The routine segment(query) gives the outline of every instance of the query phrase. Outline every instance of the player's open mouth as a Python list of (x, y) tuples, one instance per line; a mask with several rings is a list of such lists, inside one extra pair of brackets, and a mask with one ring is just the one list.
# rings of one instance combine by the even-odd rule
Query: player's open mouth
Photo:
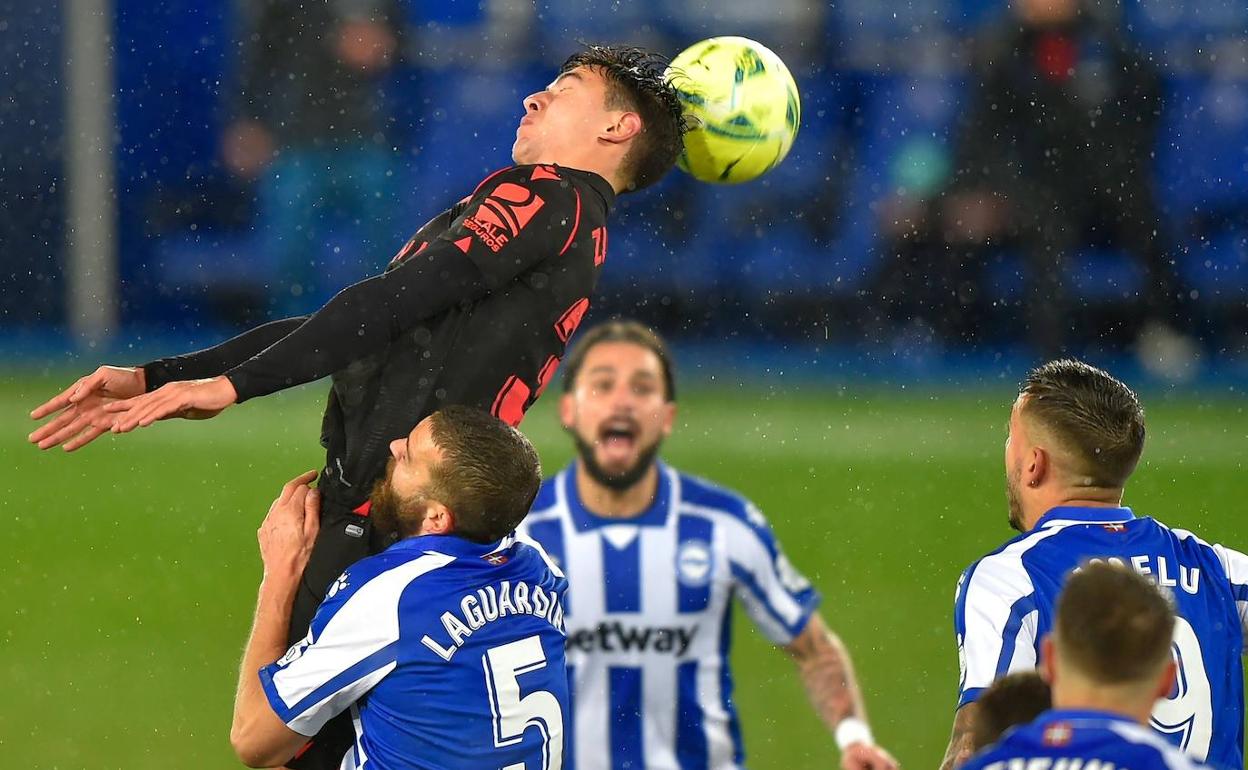
[(630, 420), (614, 420), (605, 424), (600, 430), (599, 442), (608, 458), (623, 456), (630, 454), (636, 442), (638, 432), (638, 426)]

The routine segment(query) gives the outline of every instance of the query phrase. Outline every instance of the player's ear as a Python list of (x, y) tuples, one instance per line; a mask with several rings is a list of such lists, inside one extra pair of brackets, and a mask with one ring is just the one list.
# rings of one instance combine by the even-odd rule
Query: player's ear
[(1160, 699), (1169, 697), (1177, 679), (1177, 664), (1173, 657), (1168, 657), (1161, 675), (1157, 683), (1154, 694), (1155, 698)]
[(1051, 460), (1046, 450), (1037, 446), (1031, 450), (1029, 461), (1024, 467), (1024, 479), (1029, 487), (1036, 487), (1043, 483), (1049, 474), (1050, 470)]
[(1040, 654), (1040, 663), (1039, 672), (1042, 679), (1052, 687), (1054, 680), (1054, 675), (1056, 667), (1054, 645), (1052, 633), (1046, 635), (1041, 641)]
[(612, 123), (608, 125), (604, 131), (600, 133), (599, 139), (613, 144), (617, 144), (625, 142), (640, 134), (643, 128), (642, 120), (636, 112), (625, 112), (615, 113), (616, 117)]
[(566, 429), (571, 429), (573, 425), (575, 417), (575, 398), (573, 392), (566, 392), (560, 397), (559, 404), (559, 415), (562, 426)]
[(451, 510), (443, 504), (435, 500), (429, 500), (424, 516), (424, 524), (420, 534), (449, 534), (454, 532), (454, 516)]
[(668, 401), (663, 405), (662, 422), (661, 430), (665, 437), (669, 436), (672, 432), (677, 411), (677, 406), (675, 401)]

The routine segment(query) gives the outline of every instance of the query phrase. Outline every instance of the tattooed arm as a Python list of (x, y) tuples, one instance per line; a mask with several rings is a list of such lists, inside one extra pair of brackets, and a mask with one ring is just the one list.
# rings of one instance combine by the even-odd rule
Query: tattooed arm
[(802, 631), (786, 648), (797, 665), (803, 684), (818, 715), (835, 735), (842, 754), (842, 767), (848, 770), (895, 770), (897, 763), (885, 750), (874, 745), (869, 728), (860, 690), (857, 684), (849, 654), (842, 641), (825, 624), (820, 615), (813, 614)]
[(964, 705), (957, 711), (951, 734), (950, 741), (944, 758), (940, 766), (940, 770), (953, 770), (965, 762), (973, 752), (972, 741), (974, 730), (976, 711), (978, 707), (976, 703), (972, 702)]

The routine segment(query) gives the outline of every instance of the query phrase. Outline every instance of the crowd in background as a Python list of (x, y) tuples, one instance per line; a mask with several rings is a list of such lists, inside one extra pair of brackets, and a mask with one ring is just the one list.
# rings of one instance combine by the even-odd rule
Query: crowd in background
[[(1147, 344), (1244, 353), (1248, 282), (1248, 8), (1232, 0), (911, 0), (905, 3), (634, 0), (630, 2), (369, 0), (144, 3), (118, 0), (116, 41), (123, 319), (134, 323), (233, 324), (312, 310), (337, 288), (381, 269), (410, 233), (507, 161), (524, 94), (540, 89), (579, 41), (633, 42), (671, 54), (703, 36), (741, 33), (770, 45), (791, 65), (803, 95), (802, 127), (789, 160), (760, 181), (719, 189), (676, 173), (655, 189), (620, 201), (596, 314), (625, 309), (677, 336), (732, 335), (930, 345), (1025, 344), (1042, 353)], [(61, 116), (38, 86), (38, 56), (54, 70), (59, 48), (48, 14), (14, 5), (11, 25), (34, 33), (35, 46), (4, 51), (6, 68), (30, 75), (0, 114), (0, 164), (19, 208), (3, 215), (10, 263), (0, 326), (58, 321), (59, 157), (55, 139), (35, 139), (23, 117), (54, 135)]]

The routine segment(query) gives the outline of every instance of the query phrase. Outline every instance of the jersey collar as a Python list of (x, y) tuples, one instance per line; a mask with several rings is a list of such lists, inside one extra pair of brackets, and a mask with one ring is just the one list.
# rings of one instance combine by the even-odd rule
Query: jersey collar
[(493, 543), (477, 543), (455, 535), (444, 535), (431, 534), (405, 538), (391, 545), (390, 549), (418, 552), (432, 551), (455, 557), (480, 557), (509, 547), (515, 538), (511, 535)]
[(652, 526), (662, 526), (666, 523), (671, 503), (671, 485), (669, 470), (662, 462), (656, 461), (658, 480), (654, 498), (649, 507), (638, 515), (630, 518), (602, 517), (588, 510), (581, 501), (576, 482), (578, 467), (575, 459), (561, 475), (563, 488), (562, 492), (573, 522), (579, 531), (585, 531), (615, 525)]
[(611, 184), (603, 177), (597, 173), (563, 166), (555, 166), (560, 170), (577, 175), (597, 193), (601, 196), (605, 207), (608, 213), (612, 210), (617, 196)]
[(1135, 724), (1134, 720), (1123, 714), (1111, 711), (1095, 709), (1049, 709), (1036, 718), (1033, 724), (1041, 727), (1060, 722), (1095, 721), (1105, 722), (1109, 721)]
[(1058, 506), (1049, 510), (1037, 521), (1035, 529), (1039, 529), (1059, 521), (1066, 521), (1096, 523), (1106, 523), (1125, 522), (1135, 519), (1134, 513), (1127, 507), (1098, 507)]

